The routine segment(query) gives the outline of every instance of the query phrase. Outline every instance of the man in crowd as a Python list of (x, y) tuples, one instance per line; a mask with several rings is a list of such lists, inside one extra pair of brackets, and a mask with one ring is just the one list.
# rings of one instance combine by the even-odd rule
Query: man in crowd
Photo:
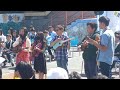
[[(68, 67), (67, 69), (68, 61), (68, 49), (70, 49), (70, 42), (66, 42), (61, 45), (63, 46), (59, 46), (55, 51), (55, 58), (57, 62), (57, 66), (63, 68), (68, 72)], [(68, 37), (64, 35), (63, 34), (64, 30), (63, 26), (59, 25), (58, 24), (55, 30), (57, 34), (53, 40), (52, 38), (51, 45), (50, 44), (51, 48), (53, 46), (57, 43), (62, 40), (64, 40), (68, 39)]]
[(48, 27), (49, 35), (50, 35), (53, 40), (57, 34), (56, 33), (54, 30), (55, 29), (51, 26)]
[(88, 43), (89, 42), (94, 45), (99, 49), (98, 56), (97, 60), (99, 61), (99, 65), (101, 73), (109, 78), (111, 78), (111, 66), (113, 62), (114, 58), (114, 53), (115, 41), (115, 37), (113, 31), (106, 26), (109, 26), (110, 19), (104, 16), (103, 16), (99, 18), (99, 26), (101, 30), (102, 28), (103, 32), (103, 33), (100, 38), (100, 44), (94, 40), (90, 38), (88, 39)]
[[(88, 79), (90, 79), (94, 77), (95, 76), (97, 76), (97, 60), (96, 62), (97, 52), (98, 50), (96, 46), (92, 45), (92, 44), (87, 42), (87, 38), (86, 36), (82, 43), (81, 48), (82, 52), (83, 50), (83, 55), (84, 63), (85, 73)], [(95, 23), (87, 23), (87, 28), (88, 36), (92, 39), (98, 42), (100, 41), (99, 32), (97, 30), (97, 24)]]
[(47, 49), (50, 56), (51, 54), (51, 60), (54, 59), (54, 55), (52, 53), (51, 48), (53, 47), (50, 47), (50, 43), (52, 39), (51, 36), (50, 36), (48, 31), (46, 29), (44, 32), (45, 38), (47, 42)]

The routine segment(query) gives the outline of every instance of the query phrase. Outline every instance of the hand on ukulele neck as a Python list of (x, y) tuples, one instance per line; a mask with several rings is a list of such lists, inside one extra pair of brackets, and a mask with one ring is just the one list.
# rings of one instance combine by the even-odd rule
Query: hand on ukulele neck
[(63, 39), (59, 38), (55, 41), (58, 42), (62, 40)]

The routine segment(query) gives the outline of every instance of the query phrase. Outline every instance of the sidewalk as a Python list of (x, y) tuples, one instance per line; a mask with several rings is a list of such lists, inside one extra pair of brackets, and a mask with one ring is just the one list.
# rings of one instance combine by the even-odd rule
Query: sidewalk
[[(79, 54), (79, 52), (74, 52), (72, 57), (70, 58), (68, 58), (68, 68), (69, 72), (76, 71), (80, 73), (82, 77), (82, 79), (86, 79), (86, 77), (84, 71), (84, 65), (82, 63), (83, 59), (82, 58), (82, 53)], [(14, 69), (12, 68), (13, 69), (9, 69), (12, 67), (6, 67), (8, 68), (4, 68), (3, 71), (3, 79), (13, 79), (14, 73)], [(47, 62), (47, 70), (49, 70), (49, 69), (57, 67), (56, 61), (51, 61), (53, 62)], [(116, 78), (114, 79), (120, 79), (118, 73), (119, 75), (118, 70), (117, 68), (117, 73), (113, 73), (116, 71), (114, 69), (112, 70), (113, 74), (112, 76)], [(82, 75), (81, 73), (82, 70)]]
[[(68, 62), (68, 68), (71, 73), (73, 71), (81, 72), (81, 61), (83, 60), (81, 59), (81, 55), (79, 56), (79, 53), (78, 52), (74, 52), (73, 56), (71, 58), (70, 57)], [(13, 68), (12, 69), (10, 69), (11, 67), (3, 68), (2, 72), (3, 71), (3, 79), (13, 79), (13, 76), (14, 76), (14, 69)], [(50, 68), (54, 68), (57, 67), (56, 61), (52, 61), (52, 62), (47, 62), (47, 70), (49, 70)], [(84, 70), (83, 70), (84, 71)], [(84, 72), (83, 73), (84, 73)]]
[(1, 78), (6, 79), (13, 79), (14, 75), (14, 73), (10, 73), (6, 74), (3, 74), (3, 77)]

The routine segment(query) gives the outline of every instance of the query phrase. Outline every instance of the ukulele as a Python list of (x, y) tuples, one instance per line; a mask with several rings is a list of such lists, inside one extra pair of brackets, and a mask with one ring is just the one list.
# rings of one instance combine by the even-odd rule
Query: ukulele
[(63, 43), (67, 42), (71, 40), (76, 39), (74, 37), (72, 38), (70, 38), (66, 40), (62, 40), (58, 42), (54, 45), (53, 46), (54, 51), (55, 50), (59, 47), (63, 45)]

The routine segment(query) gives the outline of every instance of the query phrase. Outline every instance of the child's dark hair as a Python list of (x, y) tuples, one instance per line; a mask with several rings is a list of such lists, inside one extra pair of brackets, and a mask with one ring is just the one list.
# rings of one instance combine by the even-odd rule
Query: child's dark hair
[[(45, 42), (46, 44), (44, 37), (44, 33), (42, 32), (38, 32), (35, 38), (35, 43), (37, 43), (37, 39), (38, 41), (39, 39), (42, 44), (43, 45), (41, 46), (45, 46)], [(44, 47), (42, 47), (42, 48), (43, 48)]]
[(74, 71), (69, 74), (69, 79), (81, 79), (81, 76), (78, 72)]
[(88, 25), (86, 26), (90, 25), (90, 26), (93, 30), (94, 28), (96, 32), (98, 26), (97, 25), (96, 23), (90, 22), (86, 24)]
[(110, 19), (104, 16), (103, 16), (99, 18), (99, 22), (104, 23), (107, 27), (109, 25)]
[(30, 78), (35, 76), (35, 73), (33, 69), (30, 64), (29, 64), (25, 62), (22, 61), (18, 63), (15, 69), (15, 71), (18, 71), (22, 79), (30, 79)]

